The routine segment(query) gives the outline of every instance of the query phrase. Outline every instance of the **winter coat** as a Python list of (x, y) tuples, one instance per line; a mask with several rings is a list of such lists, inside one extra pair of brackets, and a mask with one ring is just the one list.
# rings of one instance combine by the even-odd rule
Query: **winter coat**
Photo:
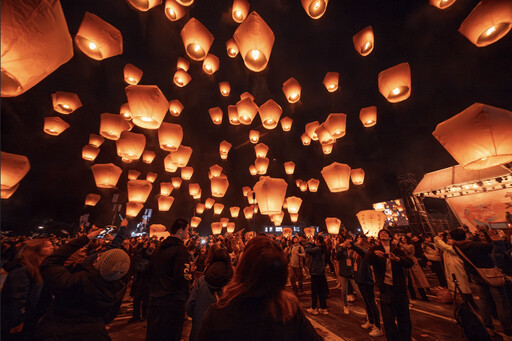
[(43, 317), (36, 328), (36, 340), (110, 340), (105, 326), (113, 320), (117, 314), (126, 289), (124, 281), (120, 279), (112, 282), (105, 281), (94, 267), (93, 263), (96, 257), (90, 257), (83, 263), (74, 268), (72, 272), (64, 266), (64, 262), (69, 256), (89, 242), (88, 236), (82, 236), (71, 240), (48, 257), (42, 262), (40, 269), (43, 279), (55, 296), (49, 311)]
[(309, 265), (309, 271), (310, 275), (325, 275), (325, 245), (318, 245), (308, 244), (305, 250), (306, 254), (310, 255), (311, 259)]
[(367, 250), (364, 250), (352, 243), (353, 250), (360, 256), (357, 260), (357, 270), (354, 277), (356, 283), (361, 284), (374, 285), (373, 273), (371, 268), (366, 257)]
[(339, 246), (335, 254), (335, 258), (337, 259), (339, 268), (339, 276), (343, 277), (352, 278), (354, 277), (354, 273), (353, 260), (350, 256), (349, 253), (353, 252), (347, 249)]
[[(491, 251), (492, 253), (493, 245), (490, 243), (475, 242), (468, 240), (461, 241), (455, 241), (454, 244), (476, 267), (481, 268), (493, 268), (494, 264), (490, 256)], [(484, 281), (473, 267), (473, 266), (468, 263), (464, 260), (466, 272), (471, 278), (473, 282), (483, 285), (487, 285), (487, 282)]]
[(462, 293), (471, 294), (471, 291), (463, 260), (459, 257), (451, 245), (445, 243), (440, 237), (436, 236), (434, 239), (435, 245), (441, 250), (443, 262), (444, 262), (445, 276), (447, 280), (448, 288), (449, 290), (454, 291), (455, 287), (452, 274), (455, 274), (457, 280)]
[[(395, 292), (405, 293), (407, 292), (406, 279), (404, 270), (410, 268), (414, 265), (414, 261), (409, 257), (407, 253), (400, 248), (392, 245), (390, 247), (390, 252), (392, 253), (400, 259), (399, 261), (391, 261), (391, 265), (393, 281), (393, 288)], [(372, 247), (368, 252), (366, 256), (369, 264), (373, 266), (376, 284), (382, 293), (385, 283), (384, 284), (387, 258), (378, 257), (375, 253), (377, 250), (385, 253), (385, 250), (381, 243), (379, 245)]]
[(427, 279), (421, 267), (418, 262), (417, 258), (414, 256), (415, 252), (414, 245), (402, 245), (407, 252), (410, 258), (413, 260), (414, 264), (409, 270), (411, 274), (414, 287), (419, 288), (429, 288), (429, 284)]
[(441, 255), (438, 249), (435, 244), (425, 243), (425, 248), (424, 252), (425, 256), (429, 261), (440, 262), (441, 260)]

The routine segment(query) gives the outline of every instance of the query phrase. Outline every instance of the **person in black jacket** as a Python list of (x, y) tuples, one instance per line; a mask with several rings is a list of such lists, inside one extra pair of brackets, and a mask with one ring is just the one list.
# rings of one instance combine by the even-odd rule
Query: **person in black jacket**
[(373, 265), (375, 280), (380, 292), (380, 301), (382, 317), (387, 340), (392, 341), (407, 341), (411, 340), (412, 326), (410, 316), (406, 280), (404, 269), (413, 267), (414, 262), (398, 244), (392, 243), (392, 235), (390, 231), (386, 229), (382, 229), (378, 234), (380, 243), (369, 250), (366, 256), (369, 264)]
[[(315, 315), (319, 313), (328, 314), (327, 306), (326, 302), (329, 290), (325, 273), (325, 262), (326, 248), (323, 237), (320, 235), (316, 235), (316, 244), (308, 244), (305, 250), (306, 254), (311, 256), (309, 267), (309, 273), (311, 277), (311, 294), (312, 302), (311, 307), (306, 310), (307, 312)], [(317, 311), (317, 300), (320, 304), (320, 307)]]
[(146, 341), (153, 341), (161, 340), (170, 341), (180, 341), (183, 327), (185, 312), (185, 305), (188, 295), (188, 282), (192, 277), (190, 272), (189, 255), (183, 241), (188, 238), (189, 225), (186, 220), (179, 218), (172, 223), (170, 230), (170, 236), (163, 241), (155, 252), (151, 261), (150, 300), (147, 319), (147, 328)]
[(134, 263), (133, 268), (134, 278), (132, 283), (133, 299), (133, 313), (130, 322), (134, 322), (141, 321), (141, 315), (142, 319), (146, 319), (150, 293), (150, 261), (156, 248), (156, 241), (152, 241), (139, 245), (138, 249), (134, 257)]

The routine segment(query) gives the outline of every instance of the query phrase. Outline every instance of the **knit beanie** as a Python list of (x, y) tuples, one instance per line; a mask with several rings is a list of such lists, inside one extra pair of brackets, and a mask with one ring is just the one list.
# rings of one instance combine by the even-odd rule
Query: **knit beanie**
[(120, 249), (112, 249), (107, 251), (100, 254), (98, 260), (95, 264), (95, 268), (99, 271), (102, 278), (106, 281), (114, 281), (119, 279), (123, 277), (128, 271), (130, 267), (130, 258), (126, 252)]

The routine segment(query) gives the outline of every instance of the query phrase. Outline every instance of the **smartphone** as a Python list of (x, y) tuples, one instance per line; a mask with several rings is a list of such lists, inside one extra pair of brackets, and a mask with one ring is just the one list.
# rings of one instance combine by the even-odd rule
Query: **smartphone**
[(103, 231), (101, 231), (99, 235), (95, 238), (98, 239), (104, 238), (115, 229), (114, 228), (114, 227), (112, 226), (106, 226)]

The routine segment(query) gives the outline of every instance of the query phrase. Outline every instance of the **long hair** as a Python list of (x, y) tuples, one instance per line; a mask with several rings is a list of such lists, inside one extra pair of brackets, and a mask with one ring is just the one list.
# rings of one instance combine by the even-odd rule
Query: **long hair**
[(19, 252), (17, 256), (21, 265), (22, 265), (26, 268), (29, 275), (32, 280), (38, 283), (42, 283), (42, 278), (39, 269), (40, 264), (43, 259), (41, 255), (41, 250), (45, 245), (46, 243), (51, 242), (46, 238), (28, 240), (24, 245)]
[(249, 241), (244, 250), (235, 273), (232, 279), (226, 286), (222, 296), (216, 304), (217, 307), (223, 308), (230, 304), (231, 301), (238, 297), (245, 297), (260, 298), (266, 303), (268, 311), (275, 320), (283, 322), (289, 321), (295, 314), (298, 308), (298, 300), (294, 295), (284, 290), (287, 279), (287, 260), (280, 247), (267, 237), (257, 236)]

